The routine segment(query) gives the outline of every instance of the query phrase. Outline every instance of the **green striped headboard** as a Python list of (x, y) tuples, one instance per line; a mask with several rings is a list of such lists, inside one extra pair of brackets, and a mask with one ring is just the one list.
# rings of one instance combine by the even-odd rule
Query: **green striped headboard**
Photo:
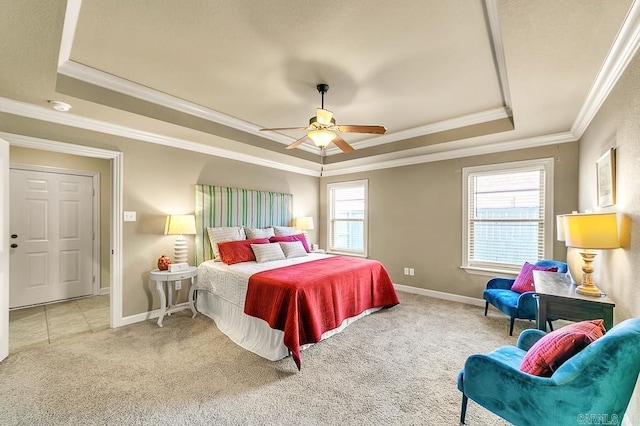
[(289, 194), (223, 187), (195, 184), (196, 198), (195, 212), (197, 233), (195, 238), (196, 248), (196, 265), (212, 258), (212, 252), (206, 229), (210, 227), (243, 226), (255, 228), (262, 228), (273, 225), (278, 226), (290, 226), (292, 218), (293, 195)]

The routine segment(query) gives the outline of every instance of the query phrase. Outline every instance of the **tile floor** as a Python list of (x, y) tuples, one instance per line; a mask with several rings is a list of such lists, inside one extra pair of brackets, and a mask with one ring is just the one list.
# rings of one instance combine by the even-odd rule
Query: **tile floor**
[(13, 353), (39, 345), (49, 344), (78, 334), (95, 332), (109, 328), (109, 294), (105, 295), (94, 296), (10, 311), (9, 316), (9, 352)]

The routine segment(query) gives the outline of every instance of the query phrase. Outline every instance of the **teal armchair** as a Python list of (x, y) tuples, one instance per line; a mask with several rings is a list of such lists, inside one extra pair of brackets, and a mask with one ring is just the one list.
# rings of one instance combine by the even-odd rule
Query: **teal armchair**
[(527, 350), (546, 333), (532, 328), (521, 333), (516, 346), (505, 346), (483, 355), (478, 354), (470, 356), (458, 376), (458, 388), (463, 393), (460, 423), (464, 425), (468, 398), (513, 424), (520, 426), (569, 425), (591, 424), (596, 417), (603, 424), (621, 424), (640, 372), (640, 317), (622, 322), (560, 366), (551, 377), (538, 377), (520, 371), (519, 366)]
[[(485, 301), (485, 310), (484, 315), (487, 315), (489, 304), (494, 306), (501, 311), (510, 317), (510, 324), (509, 335), (512, 336), (515, 319), (525, 319), (532, 320), (536, 319), (536, 313), (537, 303), (535, 299), (535, 292), (531, 291), (523, 293), (517, 293), (511, 289), (516, 279), (497, 277), (489, 280), (483, 293), (483, 298)], [(567, 273), (567, 264), (564, 262), (543, 259), (538, 261), (535, 265), (547, 268), (552, 267), (556, 267), (559, 273)], [(549, 327), (553, 331), (553, 327), (551, 322), (552, 318), (548, 318)]]

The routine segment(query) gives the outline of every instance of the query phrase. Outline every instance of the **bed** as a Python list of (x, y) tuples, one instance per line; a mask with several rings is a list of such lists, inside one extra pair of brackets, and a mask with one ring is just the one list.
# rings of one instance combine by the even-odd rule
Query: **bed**
[[(311, 253), (305, 239), (295, 233), (283, 236), (247, 235), (251, 232), (263, 233), (280, 226), (275, 225), (257, 228), (230, 224), (251, 219), (256, 226), (255, 214), (220, 212), (221, 206), (256, 206), (247, 200), (247, 190), (235, 190), (197, 185), (196, 222), (200, 230), (200, 256), (209, 252), (209, 259), (200, 257), (196, 290), (197, 308), (199, 312), (213, 319), (219, 329), (238, 345), (264, 358), (274, 361), (290, 355), (300, 370), (301, 364), (301, 351), (308, 347), (340, 332), (357, 320), (380, 309), (394, 306), (399, 302), (389, 275), (382, 264), (375, 260)], [(263, 206), (260, 210), (268, 213), (270, 223), (282, 223), (285, 230), (296, 231), (288, 227), (287, 208), (280, 208), (285, 202), (269, 193), (260, 195), (260, 200), (271, 199), (277, 204), (282, 217), (276, 218), (273, 213), (274, 209)], [(222, 223), (210, 220), (217, 217), (225, 218), (226, 223)], [(238, 196), (244, 198), (242, 202), (237, 201)]]

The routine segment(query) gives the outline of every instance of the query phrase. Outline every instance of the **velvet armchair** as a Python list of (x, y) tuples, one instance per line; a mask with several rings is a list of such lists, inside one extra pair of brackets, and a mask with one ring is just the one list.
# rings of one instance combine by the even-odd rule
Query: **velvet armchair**
[(536, 425), (621, 424), (640, 372), (640, 318), (633, 318), (619, 324), (558, 367), (550, 377), (540, 377), (521, 372), (519, 366), (527, 351), (546, 333), (536, 329), (525, 330), (520, 335), (516, 346), (504, 346), (484, 355), (471, 355), (466, 361), (463, 369), (458, 376), (458, 388), (463, 394), (460, 424), (464, 424), (468, 398), (515, 425)]
[[(485, 299), (485, 316), (487, 315), (489, 304), (494, 306), (501, 311), (510, 317), (510, 324), (509, 335), (512, 336), (515, 318), (532, 320), (536, 318), (536, 310), (537, 308), (534, 291), (529, 291), (521, 293), (512, 290), (512, 286), (516, 280), (511, 278), (496, 277), (489, 280), (483, 293), (483, 299)], [(567, 273), (567, 263), (553, 260), (540, 260), (534, 264), (538, 267), (549, 268), (556, 267), (559, 273)], [(553, 330), (551, 319), (548, 319), (550, 329)]]

